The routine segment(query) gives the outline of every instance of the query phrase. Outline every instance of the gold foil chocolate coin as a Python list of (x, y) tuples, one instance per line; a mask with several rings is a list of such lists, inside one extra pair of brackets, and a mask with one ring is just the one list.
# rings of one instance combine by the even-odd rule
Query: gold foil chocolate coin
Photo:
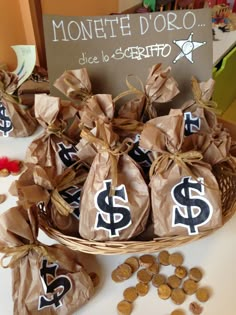
[(193, 269), (192, 267), (189, 271), (189, 278), (197, 282), (199, 282), (202, 278), (202, 273), (200, 269), (195, 267)]
[(128, 264), (132, 269), (132, 271), (133, 273), (137, 271), (139, 267), (139, 262), (138, 258), (137, 258), (133, 256), (131, 257), (130, 257), (125, 260), (125, 264)]
[(202, 313), (203, 309), (203, 307), (197, 303), (196, 302), (192, 302), (191, 304), (190, 302), (189, 309), (194, 315), (200, 315)]
[(179, 305), (183, 303), (185, 301), (186, 297), (185, 293), (184, 293), (183, 289), (179, 288), (175, 288), (177, 289), (173, 289), (171, 295), (171, 299), (175, 304)]
[(126, 301), (131, 302), (135, 301), (138, 296), (138, 294), (136, 288), (137, 287), (129, 287), (125, 289), (123, 293), (123, 296)]
[(132, 274), (132, 268), (127, 264), (120, 264), (116, 269), (112, 271), (112, 275), (111, 276), (113, 280), (113, 281), (117, 282), (121, 282), (128, 279)]
[(138, 295), (140, 296), (144, 296), (148, 293), (149, 289), (149, 288), (148, 284), (140, 282), (136, 284), (136, 290)]
[(146, 270), (148, 269), (142, 269), (138, 271), (137, 274), (137, 278), (139, 282), (147, 283), (151, 281), (152, 277), (152, 275)]
[(155, 274), (152, 279), (152, 282), (153, 286), (158, 287), (163, 284), (166, 283), (166, 276), (162, 274)]
[(0, 172), (0, 177), (6, 177), (10, 175), (10, 171), (9, 173), (8, 169), (1, 169)]
[(151, 273), (151, 274), (155, 274), (159, 273), (160, 266), (159, 265), (156, 261), (155, 263), (154, 263), (150, 266), (147, 268), (147, 271)]
[(168, 251), (164, 250), (160, 252), (158, 256), (158, 257), (160, 264), (165, 265), (165, 266), (169, 265), (169, 257), (170, 255)]
[(183, 258), (182, 254), (178, 253), (172, 253), (171, 255), (170, 253), (169, 260), (169, 264), (171, 264), (171, 265), (176, 267), (182, 265), (184, 259)]
[(161, 284), (158, 288), (158, 295), (160, 298), (165, 300), (169, 298), (171, 295), (172, 290), (171, 289), (167, 284)]
[(119, 302), (117, 306), (117, 310), (119, 315), (130, 315), (132, 311), (133, 306), (131, 305), (133, 304), (127, 301), (123, 300), (124, 301)]
[(188, 272), (187, 273), (187, 269), (183, 266), (177, 266), (175, 269), (175, 274), (178, 278), (182, 279), (186, 277)]
[(170, 315), (185, 315), (185, 313), (181, 310), (176, 310), (172, 311)]
[(154, 256), (146, 254), (147, 255), (143, 255), (139, 257), (139, 262), (140, 266), (142, 266), (146, 268), (147, 268), (154, 264), (155, 263), (155, 259)]
[(172, 275), (168, 277), (167, 280), (167, 284), (173, 289), (177, 288), (179, 287), (181, 283), (181, 279), (179, 278), (175, 275)]
[(194, 294), (197, 290), (198, 286), (196, 282), (190, 279), (188, 279), (184, 281), (183, 285), (183, 289), (186, 294), (190, 295)]
[(206, 302), (209, 298), (210, 295), (208, 289), (206, 288), (199, 288), (198, 290), (197, 288), (196, 294), (196, 298), (201, 302)]

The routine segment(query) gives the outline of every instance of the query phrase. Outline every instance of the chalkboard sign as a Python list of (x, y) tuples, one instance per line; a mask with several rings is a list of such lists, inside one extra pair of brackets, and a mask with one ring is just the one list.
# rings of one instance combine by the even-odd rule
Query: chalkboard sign
[(93, 94), (100, 93), (112, 94), (113, 98), (128, 88), (125, 82), (127, 75), (135, 75), (145, 82), (149, 70), (154, 64), (162, 63), (164, 68), (170, 64), (172, 70), (172, 74), (179, 84), (181, 102), (191, 97), (190, 80), (193, 74), (199, 81), (205, 81), (211, 77), (212, 69), (212, 34), (211, 9), (197, 9), (147, 13), (140, 14), (136, 13), (130, 14), (99, 16), (63, 16), (47, 15), (43, 16), (47, 61), (51, 91), (52, 95), (63, 96), (52, 86), (56, 79), (66, 70), (87, 68), (92, 85)]

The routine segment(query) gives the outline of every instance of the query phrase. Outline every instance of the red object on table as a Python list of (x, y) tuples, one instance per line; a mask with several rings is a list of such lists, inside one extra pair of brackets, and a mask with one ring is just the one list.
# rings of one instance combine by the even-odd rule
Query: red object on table
[(19, 172), (20, 168), (20, 161), (16, 160), (14, 160), (10, 161), (7, 157), (3, 157), (1, 158), (0, 159), (0, 170), (5, 169), (6, 169), (10, 172), (15, 172), (13, 173)]

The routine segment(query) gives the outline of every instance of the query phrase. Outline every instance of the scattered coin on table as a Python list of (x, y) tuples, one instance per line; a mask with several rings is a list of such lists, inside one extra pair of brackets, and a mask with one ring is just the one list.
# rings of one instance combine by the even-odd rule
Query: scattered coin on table
[(137, 287), (129, 287), (125, 289), (123, 293), (124, 300), (128, 301), (129, 302), (134, 302), (138, 296), (138, 294), (136, 288)]
[(206, 288), (198, 288), (196, 292), (196, 298), (201, 302), (206, 302), (209, 298), (210, 294), (208, 289)]
[(200, 315), (202, 313), (203, 309), (203, 307), (199, 304), (196, 302), (192, 302), (191, 304), (190, 302), (189, 309), (194, 315)]
[(186, 294), (191, 295), (195, 293), (197, 291), (198, 285), (196, 282), (190, 279), (188, 279), (184, 281), (183, 284), (183, 289)]
[(138, 295), (140, 296), (144, 296), (148, 293), (149, 289), (149, 285), (145, 283), (140, 282), (136, 284), (136, 290)]
[(6, 195), (4, 194), (0, 194), (0, 204), (4, 202), (6, 199)]
[[(177, 305), (184, 303), (188, 295), (195, 295), (199, 302), (206, 302), (210, 296), (209, 290), (204, 287), (199, 287), (199, 283), (203, 276), (201, 269), (197, 267), (193, 267), (188, 271), (187, 267), (182, 265), (184, 260), (183, 254), (177, 252), (170, 254), (167, 250), (163, 250), (158, 253), (157, 260), (154, 255), (148, 254), (141, 255), (139, 258), (132, 256), (126, 259), (125, 262), (117, 266), (112, 272), (111, 277), (114, 282), (122, 282), (130, 278), (135, 272), (138, 282), (136, 285), (126, 288), (123, 292), (123, 300), (117, 304), (118, 315), (130, 315), (133, 309), (133, 305), (135, 301), (139, 296), (142, 297), (148, 294), (149, 290), (149, 282), (151, 281), (153, 286), (157, 289), (157, 294), (162, 300), (166, 300), (170, 298), (173, 303)], [(196, 302), (191, 302), (188, 309), (195, 315), (201, 314), (203, 309), (201, 305)], [(174, 274), (167, 276), (163, 273), (163, 268), (169, 266), (168, 268), (174, 268)], [(174, 309), (170, 315), (186, 315), (183, 309)]]
[(195, 268), (191, 268), (189, 271), (189, 278), (197, 282), (198, 282), (202, 279), (202, 275), (203, 277), (201, 270), (199, 268), (193, 267)]

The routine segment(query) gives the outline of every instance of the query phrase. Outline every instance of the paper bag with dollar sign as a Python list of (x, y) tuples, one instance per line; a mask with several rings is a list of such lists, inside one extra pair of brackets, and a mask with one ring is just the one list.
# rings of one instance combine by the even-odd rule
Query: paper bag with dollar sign
[(158, 155), (157, 159), (154, 161), (150, 170), (150, 179), (152, 211), (152, 215), (154, 226), (154, 233), (159, 236), (178, 235), (192, 235), (221, 226), (222, 220), (221, 194), (216, 179), (212, 173), (210, 165), (202, 161), (202, 154), (198, 151), (191, 150), (183, 152), (182, 147), (184, 136), (185, 121), (181, 110), (173, 110), (170, 115), (159, 117), (149, 121), (145, 126), (141, 136), (141, 145), (145, 148), (155, 151)]
[(85, 129), (82, 130), (81, 136), (90, 142), (93, 142), (96, 147), (98, 152), (91, 166), (89, 173), (82, 190), (80, 212), (79, 232), (84, 239), (104, 241), (107, 240), (127, 240), (133, 238), (142, 232), (145, 228), (149, 213), (149, 191), (138, 166), (134, 161), (127, 153), (131, 146), (132, 142), (129, 138), (119, 144), (119, 136), (113, 132), (111, 124), (97, 121), (97, 134), (95, 136)]
[(215, 82), (213, 79), (209, 79), (208, 81), (199, 83), (196, 78), (192, 77), (191, 81), (193, 97), (195, 99), (187, 101), (183, 104), (181, 108), (184, 112), (185, 124), (185, 136), (189, 136), (196, 133), (211, 133), (213, 129), (217, 127), (217, 118), (216, 113), (220, 114), (217, 108), (217, 104), (213, 101), (211, 99), (214, 90), (214, 86)]
[[(126, 82), (128, 90), (121, 93), (114, 99), (114, 102), (118, 102), (125, 97), (129, 96), (136, 97), (122, 104), (122, 102), (119, 107), (118, 116), (119, 119), (125, 119), (139, 122), (137, 125), (135, 132), (130, 133), (131, 129), (126, 128), (121, 134), (120, 129), (118, 133), (126, 137), (131, 137), (134, 141), (133, 149), (128, 153), (142, 168), (146, 176), (147, 180), (149, 180), (148, 175), (151, 164), (153, 160), (152, 152), (141, 147), (139, 141), (141, 129), (142, 128), (141, 124), (152, 118), (157, 117), (157, 109), (160, 105), (171, 101), (179, 92), (176, 80), (170, 75), (171, 67), (168, 67), (162, 70), (162, 64), (153, 65), (150, 69), (145, 83), (144, 85), (137, 76), (133, 75), (127, 76)], [(134, 80), (134, 85), (130, 82)]]
[(6, 71), (0, 69), (0, 136), (7, 137), (25, 137), (29, 136), (34, 133), (37, 127), (37, 122), (35, 118), (31, 114), (29, 109), (25, 109), (17, 97), (12, 94), (16, 90), (18, 81), (18, 76), (10, 72)]
[(12, 184), (9, 190), (11, 194), (18, 197), (18, 204), (22, 205), (26, 209), (36, 204), (44, 210), (44, 216), (46, 223), (67, 235), (75, 236), (79, 236), (78, 231), (80, 212), (80, 198), (81, 190), (88, 173), (89, 167), (84, 163), (79, 161), (75, 163), (70, 167), (66, 168), (62, 175), (54, 176), (54, 172), (52, 168), (48, 168), (37, 165), (30, 165), (20, 177), (14, 182)]
[(49, 96), (45, 94), (40, 94), (35, 96), (35, 116), (40, 125), (44, 128), (41, 134), (36, 138), (32, 142), (27, 149), (25, 161), (27, 163), (37, 164), (43, 166), (54, 168), (55, 175), (58, 175), (62, 173), (64, 169), (72, 164), (77, 160), (76, 150), (75, 146), (78, 142), (80, 138), (79, 134), (80, 132), (79, 127), (79, 119), (77, 115), (77, 110), (75, 109), (70, 101), (63, 101), (56, 97)]
[(27, 210), (19, 206), (8, 210), (0, 216), (0, 252), (4, 254), (1, 259), (1, 263), (2, 267), (8, 267), (12, 268), (12, 293), (14, 304), (13, 314), (18, 315), (30, 315), (34, 314), (51, 315), (68, 315), (72, 314), (91, 298), (94, 292), (94, 287), (92, 281), (87, 272), (82, 266), (80, 262), (84, 255), (73, 251), (59, 244), (50, 246), (42, 244), (37, 240), (38, 232), (38, 226), (37, 209), (32, 208)]

